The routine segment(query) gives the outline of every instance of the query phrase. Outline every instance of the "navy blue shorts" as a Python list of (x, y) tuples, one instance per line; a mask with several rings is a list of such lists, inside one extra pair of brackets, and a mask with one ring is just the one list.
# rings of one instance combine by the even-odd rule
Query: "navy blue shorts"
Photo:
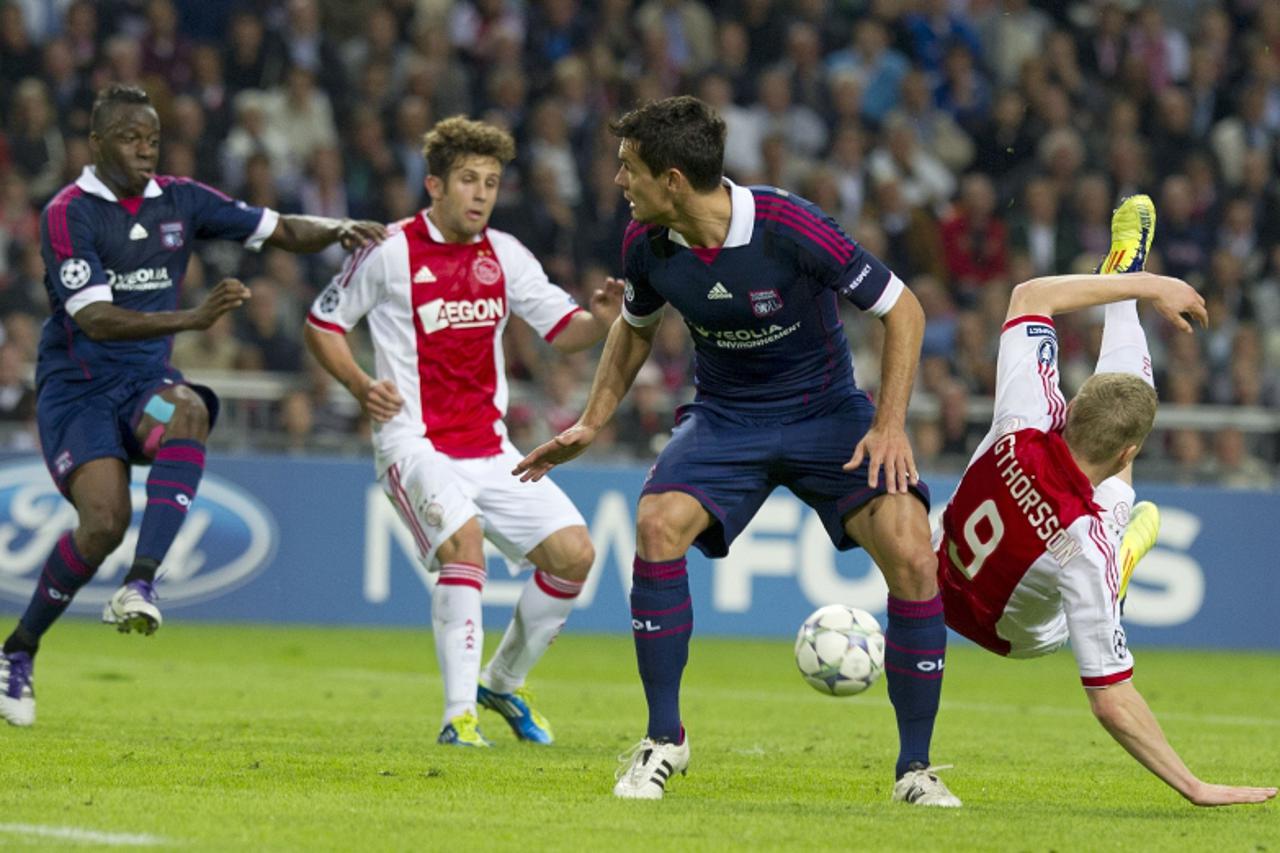
[[(817, 512), (833, 544), (841, 551), (859, 547), (845, 532), (842, 518), (877, 496), (887, 493), (883, 471), (877, 488), (867, 487), (868, 462), (851, 472), (842, 469), (869, 428), (876, 408), (862, 391), (842, 397), (787, 423), (776, 417), (756, 417), (706, 401), (699, 401), (680, 408), (672, 438), (650, 471), (641, 494), (680, 491), (695, 497), (715, 520), (693, 543), (708, 557), (721, 558), (777, 486), (785, 486)], [(910, 491), (929, 508), (929, 491), (922, 481)]]
[(81, 465), (98, 458), (117, 458), (131, 464), (150, 464), (134, 434), (147, 403), (154, 394), (174, 385), (187, 384), (203, 398), (209, 412), (211, 429), (219, 409), (218, 397), (207, 386), (188, 384), (180, 372), (172, 367), (160, 366), (156, 371), (123, 373), (87, 379), (64, 380), (58, 377), (47, 377), (37, 392), (37, 421), (44, 460), (55, 483), (64, 496), (69, 496), (67, 484), (71, 473)]

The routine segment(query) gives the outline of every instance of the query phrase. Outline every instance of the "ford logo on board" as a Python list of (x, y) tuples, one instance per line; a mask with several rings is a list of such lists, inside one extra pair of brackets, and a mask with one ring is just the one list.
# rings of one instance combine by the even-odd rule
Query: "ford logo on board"
[[(190, 604), (220, 596), (247, 582), (270, 562), (278, 542), (278, 529), (269, 511), (242, 488), (206, 472), (188, 515), (159, 571), (159, 588), (165, 605)], [(0, 464), (0, 599), (27, 604), (46, 557), (62, 533), (76, 526), (77, 511), (56, 489), (42, 463)], [(142, 513), (146, 503), (145, 480), (147, 469), (134, 469), (131, 490), (134, 519), (120, 547), (107, 557), (91, 582), (78, 592), (71, 609), (86, 612), (99, 610), (121, 583), (133, 559)]]

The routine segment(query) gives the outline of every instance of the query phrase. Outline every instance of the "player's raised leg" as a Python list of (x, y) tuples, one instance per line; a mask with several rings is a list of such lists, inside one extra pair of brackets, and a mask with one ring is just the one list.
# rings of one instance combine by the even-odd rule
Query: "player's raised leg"
[(104, 607), (102, 619), (124, 633), (132, 631), (152, 635), (162, 624), (155, 584), (157, 570), (171, 547), (195, 497), (205, 467), (205, 445), (210, 429), (210, 414), (201, 396), (186, 385), (169, 387), (147, 399), (135, 433), (136, 440), (153, 459), (146, 486), (147, 502), (143, 515), (133, 563), (121, 586)]
[[(1125, 373), (1138, 376), (1154, 388), (1152, 365), (1147, 338), (1140, 322), (1136, 300), (1126, 300), (1105, 305), (1103, 333), (1096, 373)], [(1099, 269), (1105, 274), (1119, 274), (1143, 271), (1155, 235), (1157, 215), (1152, 201), (1147, 195), (1135, 195), (1124, 199), (1113, 213), (1111, 225), (1112, 238), (1110, 252)], [(1121, 566), (1119, 593), (1122, 608), (1129, 583), (1138, 562), (1155, 545), (1160, 523), (1158, 507), (1148, 502), (1134, 504), (1120, 542), (1119, 558)], [(1116, 476), (1127, 483), (1132, 483), (1132, 471), (1130, 465)]]
[(4, 643), (0, 677), (0, 715), (13, 725), (31, 725), (35, 720), (34, 661), (42, 637), (69, 606), (77, 591), (90, 580), (102, 562), (122, 541), (131, 517), (127, 468), (121, 459), (99, 458), (86, 462), (72, 472), (67, 482), (68, 495), (78, 511), (78, 524), (75, 530), (61, 536), (44, 564), (31, 600), (15, 628)]
[(897, 719), (900, 747), (895, 769), (894, 799), (919, 805), (956, 807), (962, 804), (930, 768), (929, 748), (939, 705), (945, 663), (946, 631), (942, 602), (936, 582), (937, 558), (931, 549), (928, 521), (923, 503), (913, 494), (882, 494), (845, 517), (845, 531), (866, 550), (884, 574), (889, 590), (886, 642), (886, 676), (890, 698)]
[(614, 789), (615, 796), (631, 799), (661, 799), (669, 776), (687, 771), (690, 753), (688, 739), (681, 721), (679, 702), (680, 681), (687, 662), (693, 619), (685, 555), (696, 536), (712, 524), (712, 518), (698, 501), (686, 493), (673, 491), (644, 495), (640, 501), (637, 516), (637, 555), (634, 561), (631, 596), (632, 627), (638, 666), (650, 714), (646, 736), (626, 755)]
[(533, 697), (525, 682), (530, 671), (550, 646), (563, 627), (582, 589), (595, 557), (587, 528), (581, 524), (559, 529), (526, 555), (535, 567), (534, 574), (526, 583), (504, 636), (481, 674), (477, 698), (480, 705), (502, 715), (519, 739), (543, 745), (553, 743), (554, 735), (546, 718), (532, 707)]

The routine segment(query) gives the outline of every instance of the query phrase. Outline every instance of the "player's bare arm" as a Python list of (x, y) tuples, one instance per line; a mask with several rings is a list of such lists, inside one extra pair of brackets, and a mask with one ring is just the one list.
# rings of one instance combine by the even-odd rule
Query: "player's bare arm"
[(382, 424), (396, 415), (404, 405), (404, 400), (395, 386), (390, 380), (376, 380), (365, 372), (356, 362), (346, 338), (340, 334), (320, 329), (308, 323), (304, 327), (304, 339), (308, 349), (321, 365), (351, 393), (371, 419)]
[(165, 336), (184, 331), (206, 329), (224, 314), (240, 307), (251, 297), (250, 289), (237, 279), (227, 278), (218, 283), (198, 308), (176, 311), (142, 312), (122, 308), (106, 301), (90, 303), (75, 314), (74, 320), (93, 341), (118, 340), (138, 340)]
[(1184, 333), (1193, 331), (1188, 318), (1198, 321), (1204, 327), (1208, 321), (1204, 299), (1190, 285), (1179, 279), (1142, 272), (1120, 275), (1069, 275), (1044, 277), (1030, 280), (1017, 286), (1012, 293), (1006, 320), (1028, 315), (1048, 316), (1129, 299), (1149, 300), (1158, 312)]
[(1276, 796), (1277, 788), (1217, 785), (1201, 781), (1187, 767), (1168, 742), (1149, 706), (1131, 682), (1127, 681), (1087, 691), (1093, 713), (1103, 726), (1136, 760), (1193, 804), (1201, 806), (1213, 806), (1264, 802)]
[(572, 460), (586, 450), (598, 432), (613, 416), (650, 353), (659, 323), (654, 323), (644, 327), (635, 327), (625, 321), (616, 323), (611, 328), (593, 382), (585, 409), (577, 423), (529, 453), (511, 473), (519, 475), (522, 482), (539, 480), (557, 465)]
[(310, 253), (320, 251), (337, 242), (347, 251), (369, 244), (381, 242), (386, 236), (386, 227), (379, 222), (300, 215), (281, 215), (275, 230), (265, 242), (271, 246), (301, 253)]
[(878, 484), (880, 471), (883, 466), (888, 494), (905, 494), (919, 479), (905, 426), (906, 411), (918, 363), (925, 322), (924, 312), (914, 294), (904, 288), (896, 303), (881, 319), (885, 326), (880, 393), (876, 401), (876, 416), (868, 432), (858, 444), (850, 461), (843, 467), (847, 470), (857, 469), (865, 457), (869, 462), (868, 483), (874, 489)]
[(625, 283), (622, 279), (607, 277), (603, 286), (592, 291), (587, 312), (578, 311), (551, 344), (561, 352), (576, 352), (593, 346), (605, 337), (620, 315)]

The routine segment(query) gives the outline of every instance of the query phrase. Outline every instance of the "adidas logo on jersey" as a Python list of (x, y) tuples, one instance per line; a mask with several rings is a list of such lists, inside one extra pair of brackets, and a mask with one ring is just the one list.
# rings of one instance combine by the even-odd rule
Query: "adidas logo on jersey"
[(130, 240), (134, 241), (146, 239), (149, 236), (147, 230), (139, 223), (135, 223), (130, 230), (128, 235)]
[(415, 273), (412, 280), (414, 284), (431, 283), (437, 281), (436, 277), (426, 265), (422, 265)]
[(732, 294), (724, 286), (721, 282), (717, 282), (710, 290), (707, 295), (708, 300), (715, 300), (732, 299)]

